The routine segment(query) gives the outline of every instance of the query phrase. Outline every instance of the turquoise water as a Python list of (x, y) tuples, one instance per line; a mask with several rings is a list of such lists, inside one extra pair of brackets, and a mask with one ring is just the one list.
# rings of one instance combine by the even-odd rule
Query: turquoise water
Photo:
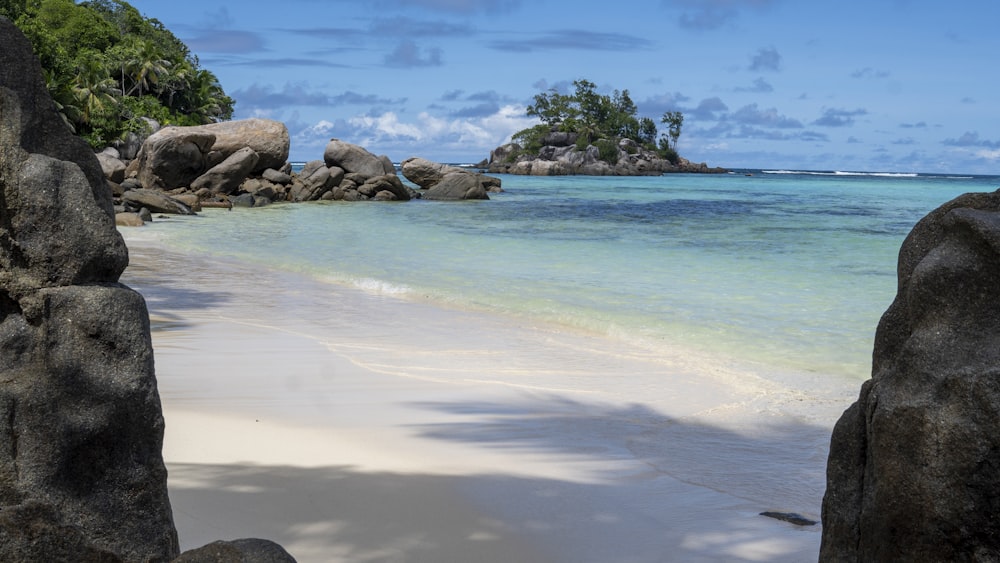
[(868, 375), (874, 326), (894, 296), (896, 253), (915, 221), (940, 204), (967, 191), (991, 191), (1000, 187), (999, 177), (956, 177), (913, 175), (856, 175), (752, 171), (754, 175), (670, 175), (659, 177), (542, 177), (502, 176), (505, 192), (481, 202), (317, 203), (205, 212), (198, 217), (155, 222), (145, 229), (174, 248), (257, 263), (401, 299), (424, 300), (452, 307), (498, 313), (525, 323), (553, 323), (622, 340), (643, 350), (683, 349), (780, 368), (861, 379)]

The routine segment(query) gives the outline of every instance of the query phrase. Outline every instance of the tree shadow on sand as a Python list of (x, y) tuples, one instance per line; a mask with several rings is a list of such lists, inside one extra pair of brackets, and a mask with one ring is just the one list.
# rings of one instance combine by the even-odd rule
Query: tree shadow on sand
[(190, 327), (190, 323), (184, 320), (184, 312), (199, 311), (225, 304), (233, 299), (233, 295), (225, 292), (186, 287), (180, 279), (182, 271), (167, 272), (165, 267), (153, 269), (143, 265), (131, 264), (121, 276), (121, 282), (141, 294), (145, 300), (149, 311), (152, 331), (162, 331), (179, 330)]
[[(520, 403), (423, 403), (418, 406), (467, 417), (469, 421), (413, 427), (424, 438), (473, 444), (486, 449), (535, 453), (600, 468), (588, 478), (533, 477), (514, 468), (487, 473), (452, 475), (363, 471), (350, 467), (301, 467), (171, 464), (171, 497), (182, 543), (188, 548), (218, 538), (267, 537), (285, 545), (300, 561), (568, 562), (749, 561), (814, 561), (818, 553), (819, 526), (800, 528), (758, 515), (761, 511), (775, 509), (818, 514), (829, 430), (805, 424), (780, 423), (746, 434), (669, 418), (641, 405), (619, 408), (549, 397)], [(808, 491), (789, 494), (781, 490), (804, 488)], [(785, 505), (798, 502), (812, 503), (807, 506)]]

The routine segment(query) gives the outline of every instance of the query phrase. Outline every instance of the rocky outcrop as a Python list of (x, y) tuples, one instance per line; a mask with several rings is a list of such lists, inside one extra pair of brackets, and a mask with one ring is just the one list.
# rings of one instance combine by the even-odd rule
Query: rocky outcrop
[[(187, 127), (166, 127), (150, 135), (144, 142), (137, 158), (137, 176), (144, 188), (167, 190), (195, 185), (238, 186), (249, 174), (258, 174), (269, 168), (281, 168), (287, 160), (289, 148), (289, 136), (284, 124), (271, 120), (250, 119)], [(228, 166), (222, 170), (214, 167), (225, 162)], [(251, 152), (256, 158), (249, 159), (246, 154)], [(239, 160), (239, 166), (234, 165), (232, 159)], [(232, 176), (222, 178), (223, 171)], [(204, 179), (199, 178), (209, 172), (209, 176)], [(248, 160), (252, 161), (246, 170)], [(224, 191), (224, 187), (214, 191)]]
[(269, 119), (251, 118), (203, 125), (190, 128), (214, 136), (215, 141), (211, 147), (212, 154), (211, 161), (217, 163), (245, 148), (251, 149), (259, 157), (256, 164), (249, 173), (258, 174), (269, 168), (277, 169), (282, 167), (288, 159), (290, 147), (290, 137), (286, 126), (281, 122)]
[(488, 192), (493, 191), (500, 191), (500, 179), (472, 172), (462, 168), (438, 163), (417, 157), (411, 157), (401, 162), (401, 171), (407, 179), (426, 190), (420, 196), (426, 199), (438, 200), (489, 199)]
[(628, 176), (653, 175), (674, 172), (703, 173), (726, 173), (726, 169), (709, 167), (704, 163), (695, 164), (681, 157), (675, 164), (629, 139), (622, 139), (615, 144), (608, 140), (595, 141), (601, 148), (592, 144), (582, 147), (578, 145), (579, 136), (575, 133), (569, 133), (552, 130), (541, 139), (544, 144), (536, 153), (528, 153), (517, 143), (509, 143), (492, 150), (487, 165), (487, 172), (537, 176), (568, 175)]
[(827, 487), (822, 509), (823, 533), (820, 561), (1000, 561), (1000, 520), (996, 517), (1000, 501), (1000, 201), (1000, 193), (965, 194), (935, 210), (917, 224), (902, 245), (898, 265), (898, 295), (880, 320), (875, 339), (872, 376), (862, 387), (858, 401), (843, 414), (833, 432), (827, 470)]
[(4, 374), (0, 394), (0, 561), (100, 560), (165, 561), (177, 556), (178, 544), (167, 495), (165, 467), (160, 453), (164, 427), (154, 374), (147, 312), (142, 296), (116, 282), (127, 263), (126, 247), (115, 229), (110, 193), (96, 155), (66, 128), (47, 93), (40, 67), (26, 38), (7, 20), (0, 16), (0, 233), (0, 373)]

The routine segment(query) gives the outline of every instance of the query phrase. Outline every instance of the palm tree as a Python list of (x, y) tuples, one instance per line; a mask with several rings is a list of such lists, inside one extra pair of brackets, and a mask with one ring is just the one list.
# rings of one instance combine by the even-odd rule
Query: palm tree
[(75, 135), (76, 131), (75, 123), (80, 119), (82, 113), (77, 105), (77, 101), (70, 83), (62, 77), (53, 69), (43, 69), (46, 87), (63, 121)]
[(89, 124), (95, 115), (105, 113), (109, 107), (117, 104), (117, 100), (114, 96), (117, 84), (115, 80), (110, 77), (102, 57), (96, 51), (80, 57), (78, 64), (77, 73), (72, 82), (72, 91), (76, 100), (82, 109), (82, 114), (79, 120), (81, 124)]
[(133, 61), (139, 59), (136, 37), (127, 35), (124, 39), (109, 49), (106, 53), (110, 65), (114, 65), (114, 72), (118, 75), (120, 96), (126, 96), (126, 87), (131, 77), (128, 73), (132, 67)]
[(143, 95), (144, 91), (158, 84), (160, 77), (167, 73), (171, 63), (163, 58), (161, 53), (151, 41), (139, 41), (132, 59), (128, 61), (128, 67), (132, 74), (135, 84), (127, 94), (131, 94), (138, 90), (139, 97)]
[(184, 93), (187, 95), (187, 112), (197, 121), (204, 123), (210, 123), (230, 118), (232, 114), (233, 100), (226, 95), (216, 76), (210, 71), (203, 69), (198, 69), (192, 75), (188, 90)]
[(171, 66), (162, 80), (162, 93), (167, 94), (166, 105), (170, 110), (178, 110), (175, 106), (175, 100), (180, 103), (181, 98), (176, 95), (187, 90), (191, 87), (191, 83), (196, 71), (193, 65), (187, 59)]

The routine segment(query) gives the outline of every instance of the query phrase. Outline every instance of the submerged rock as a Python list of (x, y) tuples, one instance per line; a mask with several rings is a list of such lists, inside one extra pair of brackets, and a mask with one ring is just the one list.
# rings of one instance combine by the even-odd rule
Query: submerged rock
[(880, 321), (875, 337), (872, 378), (863, 385), (857, 402), (844, 412), (833, 432), (827, 470), (827, 490), (823, 501), (821, 561), (997, 561), (1000, 555), (1000, 388), (1000, 193), (965, 194), (935, 210), (919, 222), (905, 240), (899, 255), (897, 296)]

